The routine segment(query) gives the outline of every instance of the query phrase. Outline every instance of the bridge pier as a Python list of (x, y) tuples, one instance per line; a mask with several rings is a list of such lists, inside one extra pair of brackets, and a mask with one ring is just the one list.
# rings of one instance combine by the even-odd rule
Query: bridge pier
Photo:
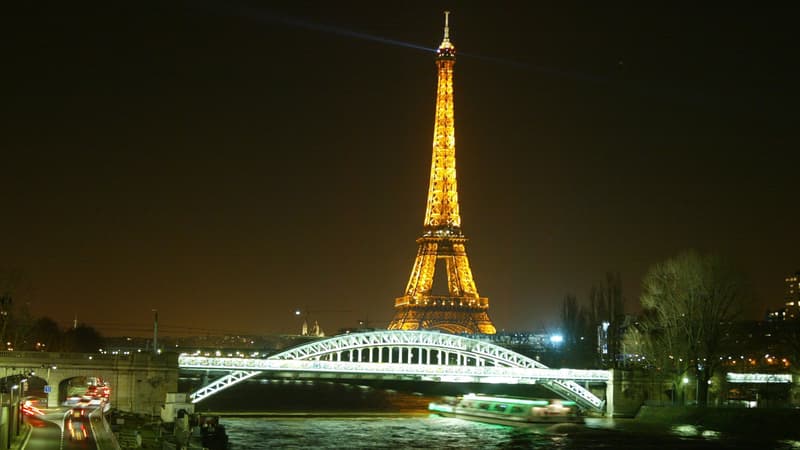
[(50, 391), (47, 395), (47, 407), (51, 408), (59, 406), (59, 399), (60, 391), (59, 382), (54, 384), (50, 384)]
[(638, 412), (640, 407), (648, 400), (660, 401), (664, 400), (663, 396), (669, 385), (665, 385), (665, 380), (650, 373), (642, 371), (617, 369), (609, 370), (609, 379), (606, 385), (606, 416), (611, 417), (634, 417)]

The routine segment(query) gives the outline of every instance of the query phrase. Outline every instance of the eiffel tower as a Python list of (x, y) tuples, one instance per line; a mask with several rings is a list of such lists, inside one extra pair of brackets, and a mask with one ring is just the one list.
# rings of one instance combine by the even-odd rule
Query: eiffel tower
[[(395, 300), (395, 315), (387, 329), (396, 330), (438, 329), (452, 333), (475, 333), (494, 334), (496, 330), (487, 313), (489, 305), (488, 298), (479, 296), (465, 250), (467, 239), (462, 232), (456, 181), (453, 85), (453, 69), (455, 62), (455, 49), (449, 39), (449, 12), (445, 12), (444, 38), (438, 49), (436, 63), (438, 71), (435, 123), (430, 181), (422, 236), (417, 239), (418, 251), (404, 295)], [(448, 295), (434, 295), (432, 291), (437, 264), (446, 271)]]

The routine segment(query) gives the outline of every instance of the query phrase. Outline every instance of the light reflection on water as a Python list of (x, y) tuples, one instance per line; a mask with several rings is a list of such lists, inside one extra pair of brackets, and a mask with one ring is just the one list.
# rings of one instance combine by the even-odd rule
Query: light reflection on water
[(224, 418), (233, 449), (304, 448), (338, 449), (343, 448), (447, 448), (451, 449), (472, 448), (506, 448), (518, 441), (526, 447), (545, 448), (566, 448), (558, 444), (562, 436), (527, 435), (509, 427), (436, 417), (388, 417), (380, 418), (294, 419), (258, 419)]
[(376, 417), (284, 419), (262, 418), (224, 418), (223, 422), (226, 426), (234, 449), (305, 448), (333, 449), (348, 448), (379, 449), (383, 448), (404, 449), (424, 448), (451, 449), (514, 449), (518, 448), (555, 449), (749, 449), (755, 448), (796, 449), (797, 441), (768, 442), (763, 440), (747, 441), (720, 438), (718, 434), (705, 437), (700, 431), (689, 438), (666, 434), (636, 433), (595, 429), (578, 426), (544, 426), (532, 428), (517, 428), (432, 416), (387, 417)]
[[(529, 448), (544, 449), (632, 449), (721, 449), (742, 450), (763, 449), (800, 450), (800, 443), (796, 440), (778, 440), (796, 437), (796, 420), (770, 415), (756, 417), (730, 430), (739, 434), (733, 436), (712, 428), (697, 425), (644, 422), (632, 419), (587, 418), (587, 426), (572, 424), (543, 425), (529, 428), (516, 428), (431, 416), (427, 414), (428, 403), (439, 399), (431, 396), (407, 395), (394, 391), (334, 383), (275, 381), (266, 383), (245, 381), (204, 401), (198, 411), (268, 412), (285, 415), (266, 418), (222, 418), (235, 450), (283, 448), (311, 448), (404, 449), (408, 448), (485, 449)], [(309, 410), (317, 415), (301, 419), (284, 418), (292, 414), (306, 415)], [(766, 426), (772, 416), (788, 422), (776, 422)], [(417, 386), (404, 385), (403, 389), (413, 391)]]

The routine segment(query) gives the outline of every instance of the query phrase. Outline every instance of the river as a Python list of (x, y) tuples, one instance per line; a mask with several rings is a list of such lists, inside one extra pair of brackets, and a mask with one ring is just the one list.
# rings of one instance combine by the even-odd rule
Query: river
[(417, 417), (388, 417), (317, 418), (309, 419), (224, 418), (221, 422), (226, 425), (233, 449), (344, 449), (409, 449), (422, 448), (445, 449), (693, 449), (800, 449), (800, 441), (771, 441), (765, 438), (745, 439), (724, 437), (714, 434), (682, 436), (678, 430), (675, 434), (643, 433), (573, 427), (569, 430), (549, 430), (545, 428), (523, 428), (494, 425), (434, 416)]
[(307, 449), (403, 449), (424, 448), (447, 449), (636, 449), (729, 449), (746, 450), (761, 449), (800, 450), (800, 440), (774, 439), (762, 432), (732, 435), (687, 424), (648, 426), (636, 420), (588, 419), (586, 425), (564, 424), (517, 427), (494, 425), (436, 416), (427, 412), (428, 401), (440, 399), (430, 394), (406, 394), (389, 389), (331, 383), (259, 381), (254, 380), (233, 387), (212, 397), (198, 405), (199, 412), (228, 412), (219, 421), (226, 427), (233, 450), (248, 450), (286, 448)]

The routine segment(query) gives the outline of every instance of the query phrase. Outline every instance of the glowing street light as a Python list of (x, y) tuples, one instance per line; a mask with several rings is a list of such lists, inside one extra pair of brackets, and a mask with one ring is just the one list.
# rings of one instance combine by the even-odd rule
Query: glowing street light
[(555, 334), (550, 336), (550, 342), (554, 344), (558, 344), (563, 342), (563, 336), (559, 334)]

